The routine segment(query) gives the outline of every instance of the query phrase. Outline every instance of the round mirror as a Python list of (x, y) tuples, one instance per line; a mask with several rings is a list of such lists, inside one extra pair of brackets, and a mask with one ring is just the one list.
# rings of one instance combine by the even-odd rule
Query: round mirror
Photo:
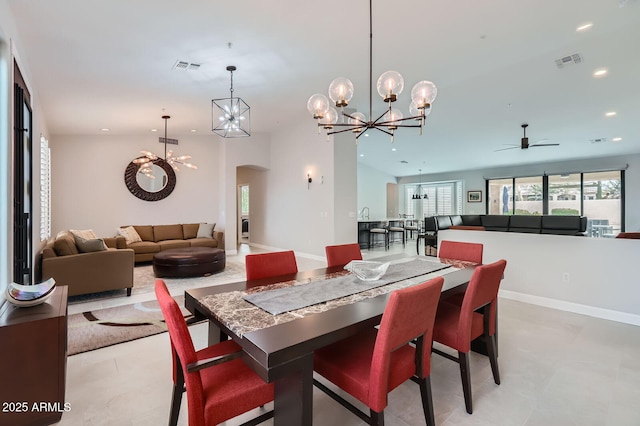
[(158, 158), (151, 161), (152, 165), (147, 168), (149, 172), (143, 173), (139, 163), (138, 165), (132, 161), (126, 168), (124, 178), (126, 186), (133, 195), (140, 199), (147, 201), (156, 201), (164, 199), (174, 190), (176, 182), (176, 176), (172, 167), (164, 159)]
[(143, 172), (141, 167), (136, 175), (136, 181), (141, 188), (148, 192), (155, 193), (160, 191), (167, 185), (168, 181), (166, 172), (159, 165), (153, 164), (146, 168), (149, 172)]

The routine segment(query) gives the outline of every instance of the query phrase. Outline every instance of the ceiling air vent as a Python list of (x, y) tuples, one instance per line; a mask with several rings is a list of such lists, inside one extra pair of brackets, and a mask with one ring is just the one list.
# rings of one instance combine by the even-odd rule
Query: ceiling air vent
[(583, 58), (580, 54), (576, 53), (571, 55), (560, 58), (556, 60), (555, 59), (556, 66), (560, 69), (562, 69), (567, 66), (575, 64), (579, 64), (583, 62)]
[(199, 69), (201, 65), (196, 63), (192, 63), (185, 61), (181, 61), (179, 60), (174, 64), (173, 69), (182, 70), (197, 70)]
[(607, 139), (605, 138), (595, 138), (597, 139), (592, 139), (589, 141), (593, 144), (599, 143), (603, 143), (607, 142)]

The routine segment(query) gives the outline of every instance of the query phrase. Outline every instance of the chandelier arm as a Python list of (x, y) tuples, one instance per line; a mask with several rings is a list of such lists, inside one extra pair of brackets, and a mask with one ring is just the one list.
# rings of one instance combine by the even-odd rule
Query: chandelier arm
[[(347, 113), (344, 113), (343, 111), (343, 116), (345, 116), (349, 118), (357, 121), (363, 124), (363, 125), (367, 125), (367, 122), (364, 121)], [(352, 124), (346, 123), (337, 123), (333, 125), (335, 126), (336, 125), (340, 126), (349, 125), (353, 126)]]
[(349, 128), (346, 129), (338, 130), (327, 132), (327, 135), (331, 135), (345, 132), (357, 130), (361, 128), (367, 129), (365, 128), (367, 127), (361, 126), (363, 127), (357, 126)]
[[(372, 122), (373, 125), (376, 126), (380, 124), (382, 124), (382, 123), (378, 121), (381, 120), (387, 113), (387, 111), (386, 111), (383, 113)], [(387, 123), (386, 121), (383, 123)]]
[(365, 134), (368, 129), (369, 128), (365, 128), (359, 132), (356, 136), (356, 144), (358, 140), (363, 134)]

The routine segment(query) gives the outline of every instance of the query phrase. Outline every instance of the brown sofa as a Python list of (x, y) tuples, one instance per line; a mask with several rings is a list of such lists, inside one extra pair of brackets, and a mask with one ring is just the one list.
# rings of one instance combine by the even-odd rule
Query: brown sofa
[(210, 238), (197, 238), (199, 223), (193, 224), (155, 225), (132, 225), (142, 240), (141, 242), (126, 243), (124, 239), (119, 240), (118, 247), (134, 249), (135, 255), (135, 262), (147, 262), (152, 260), (155, 253), (168, 249), (192, 247), (208, 247), (224, 249), (224, 233), (214, 229)]
[(107, 250), (81, 253), (75, 245), (74, 239), (66, 234), (53, 239), (46, 244), (41, 253), (41, 263), (42, 281), (53, 277), (58, 285), (68, 285), (68, 296), (79, 295), (113, 290), (126, 289), (129, 297), (133, 286), (134, 251), (130, 249), (115, 249), (116, 245), (124, 245), (124, 238), (105, 238), (104, 242), (108, 246)]

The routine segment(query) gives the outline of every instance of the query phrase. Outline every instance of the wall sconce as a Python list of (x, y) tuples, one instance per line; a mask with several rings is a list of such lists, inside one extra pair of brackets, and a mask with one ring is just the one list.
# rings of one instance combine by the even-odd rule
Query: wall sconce
[(311, 171), (310, 168), (307, 172), (307, 179), (308, 185), (308, 189), (310, 189), (310, 183), (312, 183)]

